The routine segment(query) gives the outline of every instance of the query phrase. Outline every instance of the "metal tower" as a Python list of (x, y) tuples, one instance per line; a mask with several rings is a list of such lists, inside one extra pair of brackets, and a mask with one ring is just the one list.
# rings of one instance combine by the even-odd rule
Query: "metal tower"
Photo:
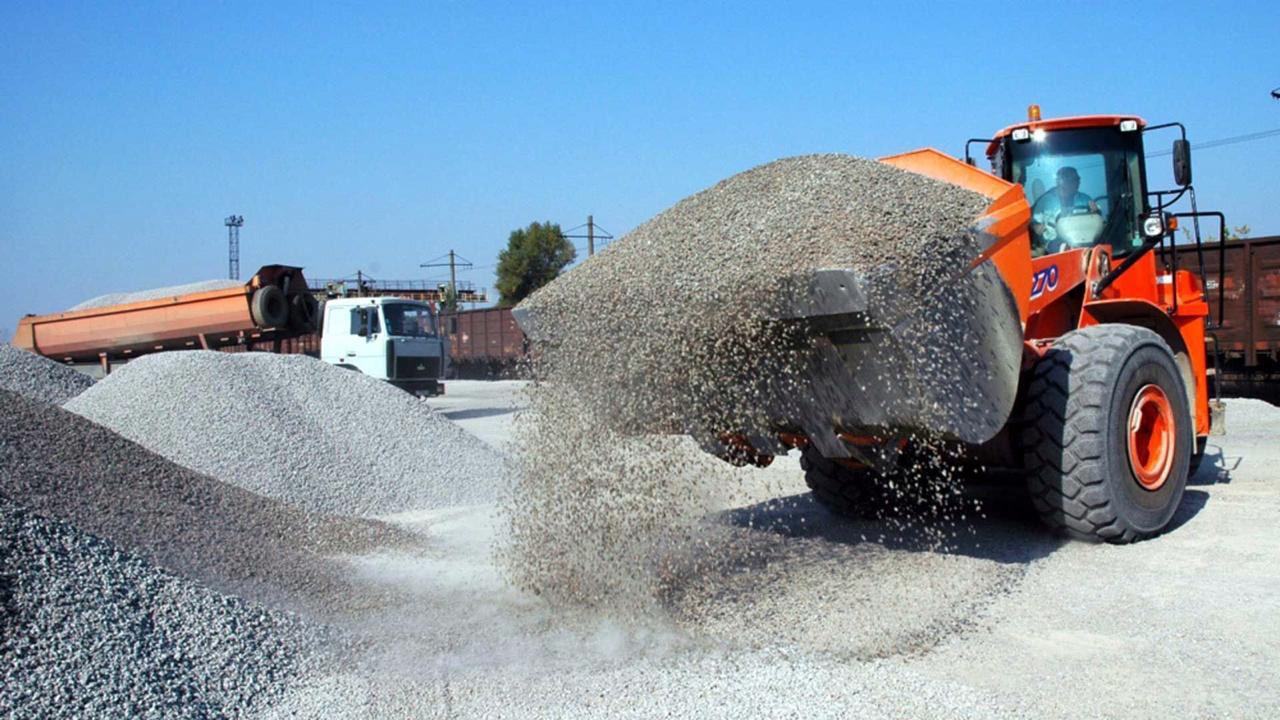
[(224, 223), (228, 229), (228, 233), (229, 243), (228, 247), (229, 269), (229, 278), (233, 280), (240, 280), (239, 257), (239, 228), (243, 226), (244, 222), (243, 216), (232, 215), (226, 218)]

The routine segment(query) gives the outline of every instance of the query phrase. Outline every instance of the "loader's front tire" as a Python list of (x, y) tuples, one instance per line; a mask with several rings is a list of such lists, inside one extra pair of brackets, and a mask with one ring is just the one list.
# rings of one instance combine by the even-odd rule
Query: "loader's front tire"
[(1169, 524), (1183, 496), (1195, 442), (1186, 390), (1172, 352), (1160, 336), (1145, 328), (1120, 323), (1083, 328), (1062, 336), (1032, 369), (1023, 410), (1020, 439), (1031, 499), (1042, 520), (1054, 529), (1077, 539), (1118, 543), (1134, 542), (1160, 533)]
[(880, 518), (883, 502), (881, 490), (878, 486), (878, 478), (870, 468), (851, 468), (824, 457), (811, 446), (802, 450), (800, 462), (805, 474), (805, 481), (818, 502), (836, 514), (852, 518)]

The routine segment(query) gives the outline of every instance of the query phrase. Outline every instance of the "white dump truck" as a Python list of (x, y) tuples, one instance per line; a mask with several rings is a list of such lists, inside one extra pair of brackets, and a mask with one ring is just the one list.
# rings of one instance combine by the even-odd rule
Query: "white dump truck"
[(449, 355), (448, 341), (439, 331), (436, 314), (428, 303), (403, 298), (375, 297), (331, 299), (324, 303), (322, 311), (321, 359), (344, 368), (358, 371), (419, 395), (436, 395), (445, 392), (442, 380), (445, 376)]

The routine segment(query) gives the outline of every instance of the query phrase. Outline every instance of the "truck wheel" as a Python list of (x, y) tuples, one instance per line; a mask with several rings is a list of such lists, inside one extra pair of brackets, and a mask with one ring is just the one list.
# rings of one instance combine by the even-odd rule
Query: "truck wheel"
[(836, 514), (852, 518), (880, 518), (883, 503), (877, 477), (869, 468), (850, 468), (824, 457), (810, 445), (802, 450), (800, 464), (805, 473), (805, 481), (818, 502)]
[(1021, 441), (1031, 500), (1045, 524), (1076, 539), (1122, 543), (1134, 542), (1157, 534), (1167, 526), (1177, 509), (1185, 489), (1194, 442), (1190, 412), (1184, 384), (1169, 346), (1154, 332), (1134, 325), (1112, 324), (1084, 328), (1064, 335), (1032, 369), (1024, 406)]
[(270, 328), (284, 326), (289, 321), (289, 309), (284, 292), (276, 285), (268, 285), (258, 289), (251, 298), (251, 315), (256, 325), (261, 328)]
[(310, 332), (316, 329), (319, 309), (319, 303), (312, 295), (305, 293), (293, 295), (290, 301), (289, 324), (292, 329), (305, 332)]

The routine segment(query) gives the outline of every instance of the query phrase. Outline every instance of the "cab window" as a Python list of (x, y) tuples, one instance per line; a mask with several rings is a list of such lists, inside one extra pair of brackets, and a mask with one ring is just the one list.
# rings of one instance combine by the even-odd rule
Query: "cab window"
[(368, 335), (373, 335), (381, 332), (379, 316), (376, 308), (372, 307), (364, 307), (360, 308), (352, 308), (350, 315), (350, 335), (359, 335), (361, 328), (367, 324), (367, 329)]
[(1006, 141), (1009, 152), (1008, 178), (1022, 185), (1032, 210), (1031, 237), (1033, 253), (1039, 255), (1105, 243), (1112, 245), (1114, 254), (1121, 255), (1142, 244), (1139, 226), (1144, 202), (1140, 137), (1137, 132), (1123, 133), (1116, 128), (1089, 128), (1035, 133), (1026, 141)]

